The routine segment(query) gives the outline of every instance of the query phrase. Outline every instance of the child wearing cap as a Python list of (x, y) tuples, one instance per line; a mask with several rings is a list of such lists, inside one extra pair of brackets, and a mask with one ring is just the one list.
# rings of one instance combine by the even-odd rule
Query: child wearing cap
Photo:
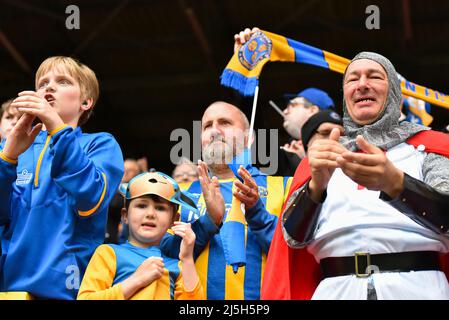
[[(54, 299), (75, 299), (86, 267), (94, 251), (104, 240), (108, 205), (119, 185), (123, 172), (123, 156), (119, 145), (110, 133), (101, 133), (84, 134), (79, 126), (87, 121), (98, 98), (99, 86), (94, 72), (87, 66), (69, 57), (56, 56), (46, 59), (38, 68), (35, 78), (35, 91), (21, 91), (10, 105), (23, 114), (11, 131), (0, 154), (0, 225), (6, 226), (2, 238), (2, 256), (0, 260), (0, 291), (11, 292), (26, 292), (35, 298)], [(41, 123), (33, 124), (38, 119)]]
[[(123, 221), (129, 226), (129, 237), (127, 242), (121, 245), (109, 244), (104, 244), (98, 247), (88, 266), (79, 291), (78, 299), (102, 300), (111, 299), (157, 300), (179, 299), (183, 300), (204, 299), (204, 293), (195, 266), (193, 255), (193, 250), (195, 242), (195, 235), (191, 228), (190, 224), (174, 221), (179, 204), (195, 210), (194, 203), (181, 193), (177, 184), (173, 179), (164, 174), (157, 172), (145, 172), (132, 179), (128, 185), (122, 184), (120, 192), (125, 196), (125, 206), (122, 210)], [(182, 238), (179, 256), (179, 260), (167, 257), (161, 251), (159, 247), (160, 241), (170, 227), (174, 234)]]

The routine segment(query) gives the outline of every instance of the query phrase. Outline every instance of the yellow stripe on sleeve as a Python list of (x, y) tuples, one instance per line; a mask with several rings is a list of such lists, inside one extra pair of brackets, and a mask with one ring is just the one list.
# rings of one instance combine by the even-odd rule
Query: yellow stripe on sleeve
[(101, 204), (104, 198), (106, 192), (107, 186), (107, 181), (106, 176), (103, 172), (102, 175), (104, 182), (104, 186), (100, 199), (96, 205), (91, 209), (87, 211), (78, 211), (79, 215), (85, 217), (90, 215), (94, 213), (98, 208)]
[(3, 151), (0, 151), (0, 158), (7, 162), (12, 164), (15, 165), (18, 163), (18, 160), (11, 159), (5, 155), (4, 155)]

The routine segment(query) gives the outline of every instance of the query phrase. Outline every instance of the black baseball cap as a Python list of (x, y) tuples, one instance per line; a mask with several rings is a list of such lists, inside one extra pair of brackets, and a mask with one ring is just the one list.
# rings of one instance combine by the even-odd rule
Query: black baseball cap
[(311, 138), (316, 132), (316, 131), (321, 124), (328, 122), (337, 124), (343, 126), (343, 121), (339, 114), (334, 111), (330, 110), (324, 110), (320, 111), (309, 118), (304, 124), (301, 130), (301, 137), (302, 141), (305, 151), (307, 151), (307, 146)]

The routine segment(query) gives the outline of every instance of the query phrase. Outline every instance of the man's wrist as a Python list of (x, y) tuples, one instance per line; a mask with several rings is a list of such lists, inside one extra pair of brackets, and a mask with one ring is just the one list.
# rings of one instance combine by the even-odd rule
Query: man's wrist
[(220, 227), (222, 224), (222, 218), (217, 218), (212, 215), (208, 212), (207, 214), (210, 220), (218, 227)]
[(246, 203), (245, 206), (245, 210), (249, 210), (255, 207), (259, 200), (259, 199), (258, 197), (257, 201), (254, 202), (250, 205), (252, 206), (246, 206)]
[(180, 259), (183, 264), (183, 265), (187, 265), (188, 264), (192, 265), (196, 264), (194, 262), (193, 254), (192, 254), (187, 257), (182, 257), (184, 258)]
[(253, 217), (255, 217), (263, 210), (265, 210), (265, 205), (261, 199), (259, 198), (257, 202), (249, 209), (246, 209), (245, 213), (245, 217), (248, 222), (253, 220)]
[(308, 186), (308, 190), (307, 190), (310, 197), (315, 203), (321, 203), (325, 189), (322, 189), (318, 187), (313, 180), (311, 180), (309, 181)]
[(385, 193), (392, 199), (394, 199), (401, 194), (404, 188), (404, 174), (401, 170), (397, 170), (397, 174), (393, 175), (394, 177), (390, 183), (382, 190)]

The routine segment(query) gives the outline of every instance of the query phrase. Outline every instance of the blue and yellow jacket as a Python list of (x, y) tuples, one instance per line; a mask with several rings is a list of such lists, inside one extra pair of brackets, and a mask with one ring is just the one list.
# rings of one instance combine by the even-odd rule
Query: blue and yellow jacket
[(89, 260), (97, 247), (103, 242), (106, 227), (108, 204), (117, 190), (124, 171), (122, 151), (113, 136), (107, 133), (84, 134), (79, 127), (75, 129), (65, 126), (50, 133), (43, 131), (39, 133), (34, 142), (15, 162), (7, 159), (0, 151), (0, 225), (5, 225), (2, 244), (0, 291), (25, 291), (38, 298), (67, 299), (76, 298), (79, 285)]
[[(3, 232), (5, 225), (1, 223), (0, 224), (0, 258), (2, 254), (1, 244), (1, 240), (3, 237)], [(0, 143), (0, 153), (2, 149), (3, 150), (5, 140), (1, 139), (3, 140)], [(2, 300), (1, 298), (0, 296), (0, 300)], [(1, 268), (0, 270), (1, 272)]]
[[(192, 229), (196, 235), (195, 249), (196, 267), (200, 280), (205, 291), (207, 299), (222, 300), (227, 299), (238, 300), (245, 299), (254, 300), (260, 298), (261, 282), (267, 255), (275, 229), (278, 217), (280, 213), (291, 183), (291, 177), (267, 176), (255, 168), (251, 168), (251, 173), (259, 188), (260, 200), (256, 205), (245, 213), (245, 224), (244, 228), (246, 248), (246, 266), (239, 268), (237, 274), (233, 272), (232, 267), (226, 264), (223, 245), (223, 228), (218, 228), (206, 213), (206, 208), (199, 181), (184, 185), (180, 185), (181, 189), (187, 190), (196, 200), (200, 213), (200, 217), (196, 217), (191, 213), (186, 215), (181, 212), (181, 219), (186, 222), (192, 222)], [(224, 198), (226, 210), (223, 222), (231, 214), (230, 210), (241, 210), (241, 203), (231, 194), (235, 179), (219, 180), (221, 192)], [(166, 234), (161, 242), (161, 248), (163, 252), (171, 256), (176, 256), (179, 252), (180, 237)]]
[(204, 299), (204, 294), (199, 280), (194, 289), (189, 291), (184, 288), (181, 269), (182, 265), (178, 259), (169, 258), (161, 254), (159, 247), (155, 246), (147, 248), (139, 248), (127, 242), (121, 245), (105, 244), (98, 247), (89, 264), (83, 279), (78, 295), (78, 299), (101, 300), (123, 300), (124, 298), (120, 283), (131, 276), (146, 259), (152, 257), (162, 257), (164, 262), (164, 273), (162, 277), (136, 292), (130, 299), (135, 300), (191, 300)]

